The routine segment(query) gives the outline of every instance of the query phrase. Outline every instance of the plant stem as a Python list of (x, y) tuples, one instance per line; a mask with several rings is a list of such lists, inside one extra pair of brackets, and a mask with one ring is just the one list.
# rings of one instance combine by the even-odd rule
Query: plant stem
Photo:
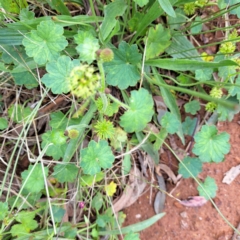
[(110, 99), (119, 104), (119, 105), (125, 109), (129, 109), (131, 108), (127, 105), (123, 103), (116, 98), (114, 97), (110, 94), (108, 95)]
[(100, 92), (104, 93), (105, 91), (105, 86), (106, 88), (105, 83), (105, 76), (104, 72), (103, 63), (101, 60), (97, 60), (99, 61), (97, 62), (100, 74), (101, 81), (101, 85)]

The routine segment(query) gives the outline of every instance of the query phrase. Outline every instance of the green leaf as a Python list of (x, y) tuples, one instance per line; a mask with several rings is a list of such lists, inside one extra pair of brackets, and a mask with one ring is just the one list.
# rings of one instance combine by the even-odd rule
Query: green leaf
[(56, 223), (60, 223), (63, 219), (64, 213), (65, 215), (66, 210), (65, 210), (59, 206), (53, 205), (52, 208), (54, 219), (54, 220)]
[(23, 180), (23, 185), (25, 184), (24, 188), (28, 191), (32, 193), (37, 193), (44, 189), (44, 174), (46, 178), (48, 174), (48, 169), (46, 166), (44, 169), (44, 173), (42, 172), (42, 168), (40, 162), (39, 164), (33, 165), (29, 165), (28, 170), (23, 171), (21, 174), (21, 176)]
[[(149, 154), (152, 159), (153, 159), (155, 164), (158, 165), (159, 163), (159, 149), (156, 150), (153, 144), (152, 144), (148, 139), (144, 141), (144, 144), (141, 145), (141, 147), (145, 152)], [(143, 133), (144, 132), (137, 132), (135, 133), (137, 138), (137, 139), (139, 143), (143, 142), (143, 139), (146, 137)]]
[(63, 15), (70, 15), (69, 9), (68, 8), (65, 4), (63, 0), (46, 0), (47, 2), (51, 7), (52, 8), (56, 10), (62, 14)]
[(106, 169), (111, 168), (114, 161), (114, 156), (109, 146), (107, 141), (101, 139), (98, 143), (92, 140), (88, 145), (88, 147), (81, 150), (80, 155), (81, 159), (80, 166), (82, 167), (83, 171), (85, 174), (94, 175), (101, 171), (101, 168)]
[(95, 175), (81, 175), (80, 184), (82, 186), (87, 186), (91, 187), (94, 183), (100, 182), (104, 177), (105, 176), (103, 172), (100, 172)]
[(237, 73), (236, 71), (236, 67), (234, 66), (222, 66), (224, 67), (219, 67), (218, 71), (218, 75), (219, 77), (224, 79), (228, 79), (228, 81), (233, 82), (235, 78)]
[(64, 164), (59, 164), (55, 166), (54, 165), (54, 170), (53, 175), (60, 183), (69, 182), (74, 182), (76, 180), (78, 172), (78, 167), (70, 163), (69, 164), (63, 165)]
[(126, 4), (124, 0), (115, 0), (115, 1), (107, 5), (104, 5), (104, 19), (101, 26), (100, 31), (100, 37), (101, 37), (103, 41), (107, 38), (117, 23), (117, 17), (123, 15), (128, 6)]
[(179, 31), (172, 33), (171, 45), (170, 46), (167, 50), (166, 48), (166, 52), (174, 58), (181, 59), (197, 60), (201, 61), (202, 60), (196, 48), (195, 47), (189, 40), (186, 36), (180, 34)]
[(135, 33), (134, 35), (130, 42), (133, 43), (135, 43), (139, 36), (141, 36), (145, 34), (146, 30), (147, 29), (149, 25), (151, 25), (153, 21), (154, 21), (164, 13), (162, 9), (162, 8), (159, 7), (159, 3), (157, 1), (153, 1), (152, 3), (151, 1), (150, 7), (149, 7), (147, 12), (144, 13), (142, 17), (139, 21), (139, 24), (137, 24), (137, 28), (135, 31), (136, 35)]
[(75, 42), (79, 45), (76, 48), (77, 51), (80, 55), (79, 59), (84, 62), (86, 62), (89, 64), (91, 64), (95, 59), (96, 61), (96, 52), (100, 47), (100, 45), (98, 43), (98, 39), (93, 36), (91, 32), (87, 31), (78, 31), (78, 34), (74, 36), (74, 38)]
[(127, 234), (126, 234), (124, 238), (124, 240), (140, 240), (139, 233), (135, 233), (131, 232)]
[(188, 116), (184, 119), (186, 120), (182, 123), (183, 131), (183, 133), (186, 135), (192, 136), (192, 134), (193, 134), (196, 127), (197, 122), (197, 118), (193, 118), (193, 119)]
[(171, 44), (170, 37), (171, 39), (170, 30), (165, 28), (160, 24), (159, 24), (154, 27), (156, 28), (151, 27), (149, 31), (148, 38), (146, 53), (146, 59), (154, 58), (155, 57), (164, 52), (164, 50)]
[(36, 87), (38, 86), (38, 82), (36, 80), (34, 76), (31, 72), (25, 71), (27, 72), (12, 73), (13, 78), (16, 85), (22, 85), (20, 86), (24, 85), (27, 89), (31, 89)]
[(8, 123), (7, 119), (6, 119), (2, 117), (0, 117), (0, 130), (3, 130), (7, 128), (8, 127)]
[(9, 118), (10, 118), (16, 123), (20, 123), (25, 120), (25, 122), (31, 113), (33, 111), (29, 108), (31, 107), (26, 107), (26, 108), (19, 104), (18, 103), (15, 107), (15, 105), (11, 105), (9, 109), (8, 110), (8, 114)]
[(184, 178), (197, 177), (198, 175), (202, 170), (202, 162), (197, 158), (186, 157), (180, 162), (179, 167), (178, 173), (182, 175), (183, 177)]
[(65, 130), (66, 130), (67, 126), (75, 125), (79, 124), (80, 120), (81, 119), (77, 118), (68, 119), (67, 116), (60, 111), (58, 111), (50, 114), (51, 121), (50, 119), (49, 125), (50, 125), (52, 129)]
[(219, 116), (218, 115), (218, 120), (221, 121), (227, 121), (231, 122), (233, 119), (235, 114), (239, 113), (240, 111), (240, 106), (238, 105), (237, 104), (235, 108), (233, 108), (225, 107), (225, 106), (218, 104), (216, 110)]
[(229, 134), (225, 132), (223, 132), (219, 134), (217, 134), (217, 130), (216, 126), (212, 126), (204, 125), (201, 130), (201, 131), (196, 134), (194, 138), (195, 140), (195, 144), (193, 150), (192, 150), (194, 154), (198, 155), (201, 161), (204, 162), (219, 162), (223, 161), (224, 157), (224, 154), (227, 154), (230, 150), (229, 138)]
[(176, 15), (172, 6), (169, 0), (158, 0), (158, 1), (160, 5), (167, 14), (172, 17), (176, 17)]
[[(235, 96), (236, 95), (238, 100), (240, 101), (240, 86), (239, 88), (240, 84), (240, 75), (238, 75), (236, 79), (236, 81), (234, 85), (230, 87), (229, 92), (229, 93), (231, 96)], [(234, 86), (237, 85), (239, 86)]]
[(74, 67), (79, 66), (79, 61), (77, 60), (70, 61), (72, 60), (67, 56), (62, 56), (57, 59), (57, 61), (50, 62), (46, 65), (46, 69), (48, 73), (43, 76), (41, 80), (48, 87), (49, 87), (54, 94), (59, 94), (66, 93), (70, 91), (69, 77), (71, 72)]
[(3, 62), (9, 64), (13, 63), (15, 66), (19, 66), (20, 65), (25, 67), (26, 68), (25, 71), (27, 70), (26, 65), (28, 61), (32, 60), (32, 58), (28, 57), (23, 46), (4, 46), (3, 51), (2, 58)]
[(20, 20), (22, 21), (26, 21), (34, 19), (34, 14), (35, 16), (34, 12), (28, 10), (28, 8), (23, 8), (25, 9), (21, 9), (19, 16)]
[(30, 232), (32, 230), (36, 229), (38, 226), (38, 224), (36, 220), (34, 220), (35, 214), (36, 213), (32, 212), (22, 211), (23, 212), (19, 212), (16, 217), (16, 220), (22, 224), (17, 224), (13, 225), (13, 226), (10, 231), (13, 236), (23, 236)]
[(201, 17), (197, 16), (193, 22), (191, 24), (190, 30), (193, 35), (196, 34), (200, 33), (202, 30), (202, 25), (203, 25)]
[(94, 208), (97, 212), (102, 208), (104, 200), (103, 199), (103, 195), (99, 192), (97, 192), (97, 193), (92, 200), (92, 208)]
[(106, 213), (104, 214), (98, 215), (96, 222), (99, 227), (104, 228), (108, 223), (112, 223), (110, 222), (114, 219), (113, 218), (110, 214)]
[[(205, 180), (204, 183), (203, 183), (197, 188), (199, 192), (199, 195), (204, 197), (204, 198), (208, 200), (210, 196), (212, 198), (213, 198), (217, 195), (216, 194), (218, 188), (214, 179), (208, 176)], [(206, 191), (207, 193), (207, 194), (205, 193)], [(204, 187), (204, 191), (203, 189)]]
[(19, 1), (11, 0), (12, 1), (6, 0), (1, 0), (0, 3), (1, 7), (3, 7), (7, 12), (14, 13), (18, 14), (22, 8), (26, 8), (28, 5), (26, 0), (17, 0)]
[(173, 113), (167, 112), (166, 112), (162, 118), (160, 123), (161, 123), (162, 126), (171, 134), (173, 134), (177, 132), (181, 123), (180, 122)]
[(8, 213), (8, 203), (6, 202), (2, 203), (4, 202), (0, 202), (0, 221), (1, 221), (5, 218)]
[[(162, 84), (166, 85), (166, 84), (162, 77), (158, 73), (157, 69), (156, 68), (152, 68), (152, 70), (156, 79), (158, 83), (160, 83), (159, 87), (161, 91), (161, 94), (166, 105), (179, 121), (180, 122), (181, 122), (181, 116), (175, 96), (174, 97), (171, 91), (173, 89), (168, 89), (163, 86), (161, 86)], [(183, 144), (185, 144), (185, 141), (183, 133), (181, 123), (179, 126), (179, 128), (177, 133)]]
[(186, 21), (186, 17), (184, 15), (184, 11), (182, 9), (178, 8), (175, 11), (176, 17), (173, 17), (169, 16), (168, 19), (168, 25), (171, 30), (176, 29), (176, 30), (180, 30), (180, 28), (184, 23)]
[(139, 222), (135, 224), (129, 225), (131, 226), (124, 227), (120, 229), (104, 231), (100, 231), (99, 234), (104, 236), (108, 234), (113, 235), (121, 234), (125, 234), (131, 232), (137, 232), (142, 231), (142, 230), (147, 228), (156, 222), (160, 219), (165, 215), (165, 213), (161, 213), (156, 215), (148, 219), (141, 222)]
[(201, 108), (200, 105), (199, 101), (195, 100), (194, 100), (190, 102), (189, 102), (184, 105), (185, 111), (188, 113), (192, 113), (190, 114), (195, 115), (200, 109)]
[(177, 71), (194, 71), (198, 69), (217, 68), (217, 67), (226, 66), (236, 66), (236, 63), (233, 61), (229, 60), (225, 60), (218, 62), (206, 62), (193, 60), (185, 59), (169, 59), (165, 58), (167, 59), (161, 59), (147, 60), (145, 63), (146, 66), (154, 66), (159, 68)]
[(135, 0), (133, 1), (141, 7), (146, 6), (144, 5), (148, 4), (149, 0)]
[[(57, 130), (55, 129), (51, 131), (48, 131), (42, 135), (42, 141), (41, 145), (42, 149), (47, 145), (49, 145), (48, 147), (46, 153), (47, 156), (52, 156), (55, 160), (59, 160), (62, 156), (63, 157), (67, 146), (66, 145), (66, 141), (67, 137), (64, 135), (64, 131), (62, 130)], [(50, 145), (48, 144), (52, 144)]]
[[(121, 165), (122, 171), (122, 175), (128, 175), (131, 169), (131, 156), (132, 155), (128, 154), (126, 155), (125, 155), (122, 161), (122, 167)], [(129, 146), (127, 146), (126, 151), (127, 153), (129, 150)]]
[(114, 53), (114, 57), (113, 61), (104, 63), (104, 67), (106, 74), (106, 82), (110, 85), (114, 86), (118, 86), (121, 89), (125, 89), (129, 87), (130, 86), (135, 86), (137, 82), (140, 78), (140, 73), (137, 66), (141, 61), (142, 56), (138, 51), (137, 45), (133, 45), (131, 46), (127, 43), (123, 41), (119, 45), (119, 49), (112, 49)]
[(154, 113), (153, 108), (153, 101), (152, 97), (147, 90), (146, 90), (142, 88), (140, 90), (136, 91), (136, 90), (131, 92), (130, 103), (129, 107), (130, 107), (120, 118), (120, 124), (124, 129), (127, 132), (138, 132), (144, 129), (149, 121), (151, 120)]
[[(229, 12), (232, 14), (236, 14), (238, 17), (239, 19), (240, 17), (240, 6), (236, 8), (235, 8)], [(225, 0), (225, 2), (231, 6), (235, 4), (237, 5), (235, 6), (239, 5), (239, 0)]]
[(27, 55), (34, 58), (35, 62), (40, 65), (44, 64), (48, 61), (52, 61), (56, 60), (59, 56), (61, 51), (69, 44), (63, 35), (63, 27), (57, 25), (52, 21), (43, 21), (37, 26), (37, 30), (33, 30), (23, 39), (22, 43), (25, 47)]
[(201, 81), (208, 81), (212, 79), (212, 77), (213, 69), (197, 69), (195, 72), (195, 76), (196, 80)]

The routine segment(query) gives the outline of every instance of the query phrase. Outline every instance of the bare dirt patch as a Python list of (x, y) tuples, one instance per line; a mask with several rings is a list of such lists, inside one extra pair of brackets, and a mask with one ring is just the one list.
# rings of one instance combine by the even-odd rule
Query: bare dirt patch
[[(147, 229), (141, 232), (140, 237), (141, 240), (151, 240), (155, 239), (174, 240), (182, 239), (203, 240), (226, 240), (233, 239), (234, 230), (226, 223), (213, 206), (210, 201), (201, 207), (194, 208), (184, 207), (171, 197), (167, 197), (166, 200), (164, 211), (166, 215), (156, 223)], [(236, 228), (240, 221), (240, 203), (239, 199), (240, 175), (229, 185), (222, 183), (224, 175), (230, 168), (240, 164), (239, 148), (240, 142), (240, 126), (238, 122), (240, 119), (240, 115), (237, 115), (232, 122), (219, 122), (218, 127), (219, 131), (227, 131), (230, 135), (231, 151), (226, 157), (224, 162), (218, 163), (204, 164), (202, 173), (200, 174), (199, 178), (205, 178), (207, 175), (215, 179), (218, 187), (217, 195), (213, 200), (223, 214), (231, 223)], [(125, 225), (130, 225), (142, 221), (151, 217), (155, 214), (153, 206), (153, 201), (157, 191), (153, 189), (153, 195), (152, 202), (150, 205), (150, 191), (148, 191), (138, 199), (136, 203), (125, 209), (126, 218)], [(186, 199), (189, 197), (197, 195), (197, 185), (193, 179), (183, 179), (174, 191), (173, 196), (179, 199)], [(174, 187), (167, 183), (167, 190), (168, 192)]]

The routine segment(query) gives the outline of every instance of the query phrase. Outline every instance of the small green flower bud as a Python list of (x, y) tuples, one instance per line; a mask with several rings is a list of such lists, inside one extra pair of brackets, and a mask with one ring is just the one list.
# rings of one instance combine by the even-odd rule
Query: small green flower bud
[(76, 139), (78, 136), (79, 135), (79, 131), (75, 129), (69, 129), (68, 132), (68, 137), (71, 139)]
[(99, 56), (100, 58), (103, 62), (109, 62), (113, 60), (114, 58), (114, 54), (112, 50), (108, 48), (106, 48), (102, 50), (101, 51)]

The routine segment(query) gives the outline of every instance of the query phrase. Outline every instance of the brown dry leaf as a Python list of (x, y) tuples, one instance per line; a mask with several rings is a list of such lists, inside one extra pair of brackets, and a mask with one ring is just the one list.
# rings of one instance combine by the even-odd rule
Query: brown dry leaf
[(163, 100), (163, 98), (159, 96), (155, 96), (153, 97), (156, 107), (156, 108), (158, 115), (158, 119), (159, 121), (166, 112), (167, 112), (167, 107)]
[(222, 182), (228, 184), (232, 183), (232, 182), (240, 173), (240, 165), (235, 166), (237, 167), (232, 167), (229, 171), (225, 173), (225, 177), (223, 178)]
[(142, 175), (140, 171), (136, 168), (132, 168), (130, 171), (129, 181), (121, 197), (114, 203), (113, 208), (116, 213), (125, 208), (131, 205), (135, 202), (136, 202), (142, 193), (146, 185), (146, 183), (145, 179)]
[(154, 209), (156, 214), (158, 214), (162, 212), (164, 208), (166, 197), (166, 187), (164, 179), (162, 175), (160, 174), (161, 175), (156, 174), (158, 181), (159, 187), (160, 188), (158, 189), (163, 190), (158, 192), (154, 201)]
[(173, 172), (167, 165), (163, 164), (159, 164), (156, 168), (156, 172), (157, 172), (159, 176), (160, 174), (160, 170), (163, 170), (173, 182), (175, 184), (177, 183), (179, 179), (175, 175)]
[(208, 199), (207, 201), (204, 197), (200, 196), (195, 196), (191, 197), (187, 198), (189, 199), (179, 201), (181, 204), (187, 207), (199, 207), (205, 204), (206, 202), (207, 204)]

